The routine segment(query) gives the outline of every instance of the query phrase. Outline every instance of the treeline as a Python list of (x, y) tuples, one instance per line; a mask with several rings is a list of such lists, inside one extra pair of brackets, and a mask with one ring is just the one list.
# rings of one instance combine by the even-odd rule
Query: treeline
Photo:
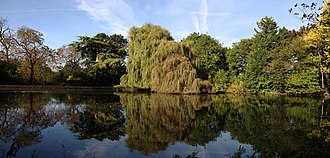
[(167, 30), (155, 25), (147, 24), (139, 28), (133, 27), (129, 32), (129, 37), (130, 41), (128, 46), (129, 54), (129, 59), (127, 65), (127, 74), (122, 77), (121, 84), (124, 86), (150, 88), (151, 91), (165, 93), (203, 93), (218, 92), (241, 93), (275, 93), (298, 94), (321, 94), (328, 91), (329, 83), (329, 73), (330, 27), (329, 4), (325, 3), (323, 7), (323, 11), (313, 24), (308, 27), (302, 27), (299, 31), (289, 30), (284, 27), (279, 27), (274, 19), (266, 16), (257, 23), (254, 36), (234, 44), (232, 48), (224, 48), (219, 42), (209, 35), (203, 34), (193, 33), (179, 42), (173, 40), (173, 38)]
[(26, 27), (20, 27), (17, 31), (13, 31), (7, 24), (7, 20), (0, 17), (0, 44), (1, 48), (0, 57), (0, 84), (27, 84), (68, 85), (105, 85), (110, 86), (119, 84), (120, 78), (125, 72), (125, 63), (124, 61), (127, 56), (126, 48), (128, 43), (127, 39), (120, 35), (115, 34), (110, 36), (103, 33), (99, 33), (93, 37), (79, 36), (77, 40), (54, 51), (44, 44), (43, 34), (33, 29)]
[[(273, 18), (266, 17), (257, 22), (257, 27), (254, 36), (248, 39), (244, 39), (239, 42), (234, 44), (232, 49), (226, 53), (226, 57), (229, 70), (228, 74), (229, 80), (225, 85), (229, 85), (227, 90), (237, 92), (245, 91), (250, 92), (274, 92), (300, 94), (304, 94), (327, 93), (329, 88), (329, 64), (330, 58), (329, 54), (330, 48), (330, 3), (325, 1), (320, 14), (315, 17), (313, 13), (309, 14), (303, 13), (301, 19), (309, 20), (313, 23), (307, 27), (301, 27), (299, 31), (289, 30), (284, 27), (280, 28)], [(301, 5), (308, 9), (315, 10), (315, 2), (310, 6), (303, 4)], [(296, 13), (295, 15), (300, 15)]]
[(278, 93), (311, 94), (328, 92), (330, 73), (329, 69), (330, 61), (330, 23), (329, 4), (325, 2), (320, 16), (309, 27), (302, 27), (297, 31), (280, 27), (272, 17), (264, 17), (258, 22), (253, 37), (245, 39), (233, 44), (232, 48), (227, 48), (214, 38), (206, 34), (193, 33), (180, 41), (175, 41), (168, 30), (154, 24), (146, 24), (141, 27), (134, 27), (130, 29), (128, 37), (129, 41), (122, 36), (114, 34), (110, 36), (103, 33), (99, 33), (93, 37), (79, 36), (78, 40), (56, 50), (52, 50), (45, 46), (42, 33), (26, 27), (21, 27), (15, 32), (8, 27), (5, 19), (1, 19), (0, 28), (1, 54), (0, 66), (1, 84), (46, 84), (69, 85), (118, 85), (151, 89), (155, 92), (168, 93), (203, 93), (218, 92), (241, 93)]

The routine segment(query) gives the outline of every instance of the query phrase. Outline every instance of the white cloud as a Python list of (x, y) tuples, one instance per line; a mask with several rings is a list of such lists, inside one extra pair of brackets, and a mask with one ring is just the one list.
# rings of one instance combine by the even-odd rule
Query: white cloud
[[(217, 31), (222, 31), (219, 26), (221, 26), (223, 21), (230, 13), (228, 10), (222, 7), (224, 4), (222, 0), (221, 2), (214, 0), (183, 0), (179, 1), (175, 0), (165, 1), (147, 1), (125, 0), (76, 0), (77, 8), (80, 10), (84, 11), (94, 20), (98, 22), (100, 28), (103, 29), (109, 30), (113, 33), (118, 33), (126, 36), (130, 27), (139, 26), (147, 22), (151, 22), (157, 25), (160, 25), (170, 30), (171, 34), (178, 40), (184, 38), (193, 32), (206, 33), (213, 32), (211, 33), (222, 34)], [(231, 41), (231, 39), (227, 39), (226, 41)]]
[(125, 144), (125, 138), (121, 138), (117, 141), (111, 141), (106, 139), (102, 141), (98, 141), (93, 139), (88, 141), (84, 147), (84, 148), (76, 152), (75, 155), (76, 156), (80, 158), (100, 157), (110, 157), (108, 156), (115, 157), (126, 157), (130, 154), (128, 149)]
[(200, 32), (200, 30), (198, 18), (197, 16), (193, 16), (192, 18), (194, 26), (196, 32)]
[(77, 6), (77, 8), (83, 11), (87, 12), (88, 15), (93, 19), (97, 21), (102, 22), (101, 27), (102, 27), (109, 30), (113, 33), (121, 34), (123, 35), (127, 35), (128, 31), (131, 26), (135, 24), (134, 16), (132, 8), (126, 3), (122, 0), (76, 0)]
[(201, 11), (201, 12), (205, 14), (202, 14), (202, 33), (207, 33), (208, 31), (207, 19), (208, 13), (208, 7), (207, 0), (202, 0)]
[(208, 11), (208, 7), (207, 0), (201, 0), (201, 4), (197, 4), (200, 6), (199, 11), (188, 12), (188, 14), (192, 15), (192, 21), (196, 32), (205, 33), (207, 33), (209, 28), (208, 29), (207, 18), (209, 14)]

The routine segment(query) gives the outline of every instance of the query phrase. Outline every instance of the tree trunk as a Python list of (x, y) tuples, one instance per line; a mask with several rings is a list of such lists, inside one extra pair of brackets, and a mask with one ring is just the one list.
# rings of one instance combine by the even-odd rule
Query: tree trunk
[(34, 63), (33, 62), (29, 63), (31, 64), (30, 67), (30, 75), (29, 84), (33, 84), (34, 74)]
[(5, 51), (6, 61), (9, 62), (9, 48), (5, 47)]
[[(321, 87), (323, 90), (325, 86), (324, 85), (324, 73), (321, 69)], [(322, 67), (321, 66), (321, 68), (322, 68)]]

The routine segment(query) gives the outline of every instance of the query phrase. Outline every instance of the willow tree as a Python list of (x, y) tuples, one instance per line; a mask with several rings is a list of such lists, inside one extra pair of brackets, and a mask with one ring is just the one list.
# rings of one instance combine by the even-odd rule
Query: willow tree
[(159, 26), (150, 24), (146, 24), (140, 28), (134, 27), (130, 29), (129, 34), (130, 41), (128, 44), (129, 59), (127, 65), (127, 75), (124, 75), (121, 79), (121, 85), (133, 87), (148, 88), (155, 92), (168, 93), (190, 93), (209, 92), (212, 87), (207, 81), (203, 81), (197, 78), (196, 79), (197, 73), (189, 59), (185, 54), (189, 54), (190, 49), (183, 44), (174, 41), (169, 31)]
[(129, 59), (127, 65), (127, 77), (123, 75), (123, 78), (127, 78), (127, 82), (122, 79), (121, 84), (125, 84), (125, 85), (137, 87), (150, 88), (151, 80), (151, 72), (152, 64), (151, 57), (154, 52), (156, 52), (158, 45), (163, 41), (173, 40), (172, 35), (171, 37), (170, 32), (164, 29), (159, 26), (157, 26), (150, 24), (146, 24), (140, 28), (136, 27), (131, 28), (128, 36), (130, 40), (128, 44)]

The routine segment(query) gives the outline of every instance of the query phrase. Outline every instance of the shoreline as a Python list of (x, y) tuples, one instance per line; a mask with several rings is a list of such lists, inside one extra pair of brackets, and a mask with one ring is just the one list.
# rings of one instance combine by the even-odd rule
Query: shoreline
[[(151, 89), (132, 87), (123, 87), (119, 86), (115, 87), (111, 86), (71, 86), (49, 85), (0, 85), (0, 92), (23, 92), (55, 93), (69, 93), (67, 92), (74, 93), (90, 92), (103, 93), (155, 93), (150, 90)], [(330, 96), (328, 93), (320, 94), (321, 93), (315, 94), (300, 94), (280, 93), (276, 93), (273, 92), (269, 93), (263, 93), (270, 96), (278, 96), (299, 97), (321, 97), (330, 98)], [(170, 94), (182, 94), (186, 95), (188, 94), (182, 93), (167, 93)], [(216, 93), (208, 93), (211, 94), (218, 94)], [(193, 95), (189, 93), (188, 95)], [(206, 94), (204, 93), (199, 93), (202, 94)], [(239, 94), (242, 95), (246, 95), (244, 94)]]
[(138, 93), (149, 92), (149, 89), (135, 88), (122, 87), (104, 86), (70, 86), (50, 85), (0, 85), (0, 92), (32, 92), (49, 93), (53, 92), (54, 93), (72, 92), (74, 93), (87, 92), (108, 93), (124, 92), (129, 93)]
[(114, 93), (112, 92), (117, 92), (118, 89), (115, 88), (110, 86), (67, 86), (49, 85), (0, 85), (0, 92), (109, 92)]

